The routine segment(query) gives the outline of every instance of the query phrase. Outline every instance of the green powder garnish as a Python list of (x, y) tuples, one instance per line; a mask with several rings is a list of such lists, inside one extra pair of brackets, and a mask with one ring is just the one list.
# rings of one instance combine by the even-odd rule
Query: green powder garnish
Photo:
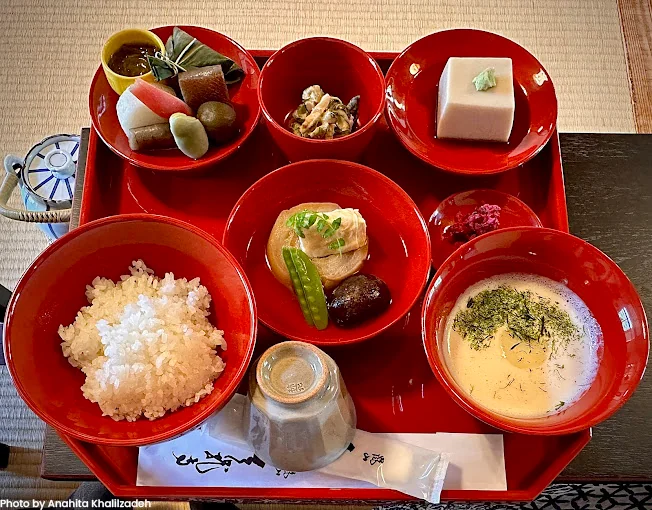
[(453, 330), (470, 342), (471, 347), (477, 351), (489, 346), (493, 337), (501, 326), (506, 326), (509, 333), (515, 340), (525, 342), (552, 342), (552, 352), (558, 344), (567, 345), (570, 341), (582, 338), (579, 329), (572, 321), (568, 313), (561, 308), (558, 303), (536, 295), (529, 291), (520, 291), (503, 285), (495, 289), (482, 291), (467, 302), (467, 308), (458, 312), (454, 319)]
[(496, 86), (495, 68), (487, 68), (475, 77), (472, 81), (477, 91), (485, 91)]

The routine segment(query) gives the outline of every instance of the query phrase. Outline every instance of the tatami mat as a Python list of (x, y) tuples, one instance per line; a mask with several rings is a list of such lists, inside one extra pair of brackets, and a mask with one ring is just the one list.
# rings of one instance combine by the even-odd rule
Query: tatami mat
[(104, 40), (113, 32), (126, 26), (149, 27), (164, 24), (199, 24), (225, 32), (249, 48), (274, 48), (302, 36), (324, 34), (345, 38), (369, 50), (400, 50), (415, 39), (433, 31), (451, 27), (470, 26), (499, 32), (518, 41), (539, 57), (551, 74), (558, 92), (560, 105), (559, 126), (562, 131), (633, 131), (634, 124), (616, 0), (566, 1), (548, 0), (368, 0), (327, 2), (271, 0), (169, 2), (149, 0), (126, 1), (4, 0), (0, 4), (0, 87), (1, 95), (0, 153), (15, 151), (22, 152), (44, 135), (56, 132), (75, 131), (88, 123), (87, 92), (92, 75), (99, 62), (99, 53)]
[[(559, 98), (559, 126), (562, 131), (596, 131), (629, 132), (634, 130), (630, 93), (616, 0), (566, 1), (548, 0), (368, 0), (327, 2), (271, 0), (169, 2), (149, 0), (28, 0), (1, 0), (0, 11), (0, 156), (11, 152), (22, 155), (36, 142), (48, 134), (67, 132), (78, 133), (81, 126), (88, 125), (87, 93), (103, 41), (113, 32), (127, 26), (149, 27), (166, 24), (198, 24), (222, 31), (249, 48), (276, 48), (296, 38), (317, 34), (342, 37), (369, 50), (400, 50), (412, 41), (433, 31), (453, 27), (475, 27), (499, 32), (524, 45), (537, 56), (552, 75)], [(19, 401), (5, 368), (0, 368), (0, 441), (15, 446), (9, 471), (0, 472), (0, 497), (58, 498), (67, 495), (72, 485), (47, 482), (38, 479), (43, 424)], [(0, 283), (12, 288), (24, 269), (48, 243), (35, 226), (0, 219)]]
[(0, 498), (43, 499), (65, 499), (77, 484), (45, 481), (39, 477), (43, 436), (45, 426), (22, 402), (17, 394), (4, 365), (0, 370), (0, 437), (0, 441), (12, 446), (8, 471), (0, 471)]

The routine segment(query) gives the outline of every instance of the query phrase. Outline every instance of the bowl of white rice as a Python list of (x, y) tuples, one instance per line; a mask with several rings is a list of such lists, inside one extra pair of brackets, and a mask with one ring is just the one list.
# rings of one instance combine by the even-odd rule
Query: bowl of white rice
[(236, 391), (250, 363), (255, 342), (257, 318), (252, 291), (241, 267), (214, 237), (187, 223), (165, 217), (138, 214), (109, 217), (81, 226), (48, 247), (24, 274), (15, 291), (8, 310), (3, 342), (9, 369), (18, 392), (35, 413), (54, 428), (83, 441), (121, 446), (150, 444), (174, 437), (200, 424), (204, 419), (221, 408)]

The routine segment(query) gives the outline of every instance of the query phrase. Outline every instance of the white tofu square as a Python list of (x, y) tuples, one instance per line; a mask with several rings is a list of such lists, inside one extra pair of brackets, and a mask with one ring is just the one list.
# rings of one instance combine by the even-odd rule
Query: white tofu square
[[(437, 123), (437, 138), (445, 138), (507, 142), (512, 129), (515, 108), (512, 67), (512, 60), (508, 58), (473, 58), (451, 57), (447, 62), (440, 79), (439, 85)], [(484, 91), (477, 91), (472, 79), (489, 67), (495, 69), (496, 86)]]

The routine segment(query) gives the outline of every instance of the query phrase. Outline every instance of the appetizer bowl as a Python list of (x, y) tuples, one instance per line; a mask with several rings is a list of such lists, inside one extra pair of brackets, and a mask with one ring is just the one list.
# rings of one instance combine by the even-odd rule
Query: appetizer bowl
[(432, 262), (435, 270), (458, 248), (463, 244), (464, 240), (458, 240), (449, 235), (449, 229), (456, 223), (458, 214), (463, 217), (471, 213), (479, 207), (485, 204), (496, 205), (500, 207), (499, 228), (519, 226), (532, 226), (541, 227), (542, 223), (534, 211), (521, 200), (510, 194), (495, 189), (475, 189), (456, 193), (444, 199), (434, 212), (428, 222), (432, 248)]
[[(107, 217), (81, 226), (50, 245), (27, 270), (18, 284), (8, 308), (4, 334), (4, 350), (9, 370), (19, 394), (36, 414), (55, 429), (79, 440), (99, 444), (118, 446), (144, 445), (172, 438), (196, 426), (228, 402), (245, 374), (253, 352), (257, 329), (257, 316), (251, 288), (240, 266), (217, 240), (194, 226), (168, 217), (137, 214)], [(84, 290), (98, 275), (116, 280), (125, 273), (132, 261), (140, 258), (161, 277), (172, 271), (176, 278), (199, 278), (212, 296), (209, 320), (223, 331), (228, 349), (219, 353), (225, 363), (224, 371), (215, 379), (213, 391), (193, 405), (181, 408), (152, 421), (142, 417), (133, 422), (117, 421), (103, 415), (99, 405), (84, 398), (81, 388), (86, 376), (63, 356), (58, 326), (71, 324), (82, 307), (88, 305)]]
[(165, 52), (165, 46), (161, 39), (153, 32), (141, 29), (126, 29), (113, 34), (106, 42), (102, 50), (101, 61), (103, 70), (106, 78), (110, 86), (117, 94), (121, 94), (138, 78), (153, 82), (154, 77), (151, 71), (139, 76), (127, 76), (121, 75), (113, 71), (109, 66), (109, 62), (112, 55), (124, 44), (146, 43), (154, 46), (161, 52)]
[[(477, 418), (500, 429), (518, 433), (551, 435), (573, 433), (593, 426), (608, 418), (629, 399), (643, 376), (648, 356), (649, 331), (644, 309), (635, 288), (618, 266), (597, 248), (574, 236), (552, 229), (533, 227), (513, 227), (484, 234), (463, 245), (448, 258), (436, 273), (427, 291), (422, 310), (422, 332), (424, 345), (431, 368), (443, 387), (460, 406)], [(507, 273), (522, 273), (541, 276), (559, 282), (582, 300), (599, 326), (596, 374), (579, 398), (571, 403), (559, 402), (557, 406), (551, 401), (551, 414), (535, 418), (515, 418), (499, 414), (480, 404), (464, 389), (458, 384), (447, 362), (448, 341), (446, 337), (446, 324), (457, 300), (469, 287), (482, 280)], [(573, 373), (565, 373), (564, 384), (575, 379)], [(524, 391), (510, 386), (509, 391)], [(529, 399), (525, 392), (519, 399)]]
[[(261, 322), (284, 337), (323, 346), (351, 344), (377, 335), (405, 316), (419, 297), (426, 283), (430, 267), (430, 243), (426, 224), (417, 207), (407, 193), (383, 174), (357, 163), (335, 160), (309, 160), (288, 165), (272, 172), (254, 183), (237, 202), (227, 220), (223, 243), (242, 265), (252, 285)], [(368, 255), (359, 273), (372, 274), (384, 280), (391, 295), (391, 303), (385, 311), (355, 326), (346, 328), (336, 326), (331, 319), (325, 329), (319, 330), (307, 323), (293, 291), (278, 281), (272, 272), (267, 252), (268, 240), (279, 214), (283, 211), (307, 202), (333, 202), (344, 208), (358, 209), (365, 220), (368, 243)]]
[[(496, 34), (474, 29), (456, 29), (433, 33), (411, 44), (393, 62), (386, 76), (387, 83), (386, 106), (389, 124), (403, 145), (414, 155), (432, 166), (455, 173), (466, 174), (490, 174), (502, 172), (523, 164), (536, 155), (550, 139), (557, 121), (557, 101), (553, 84), (547, 72), (534, 56), (515, 42)], [(436, 137), (439, 80), (449, 57), (507, 57), (512, 59), (515, 107), (512, 131), (507, 143), (441, 139)]]
[[(290, 161), (325, 158), (357, 160), (371, 140), (384, 109), (385, 83), (383, 73), (375, 60), (367, 53), (358, 47), (346, 41), (324, 37), (314, 37), (299, 40), (289, 44), (273, 54), (262, 68), (258, 94), (265, 122), (273, 139)], [(292, 113), (301, 103), (303, 89), (318, 84), (326, 94), (339, 97), (345, 105), (354, 96), (360, 95), (357, 128), (350, 134), (327, 140), (306, 138), (294, 134), (290, 129), (290, 120)]]
[[(211, 145), (206, 154), (197, 160), (190, 159), (176, 148), (138, 152), (130, 148), (129, 141), (118, 120), (116, 105), (119, 97), (112, 88), (101, 66), (94, 75), (89, 92), (89, 106), (92, 124), (99, 136), (111, 150), (134, 165), (140, 167), (163, 172), (182, 172), (209, 168), (214, 166), (232, 154), (241, 147), (253, 132), (260, 118), (260, 107), (257, 95), (259, 69), (251, 54), (240, 45), (225, 35), (206, 28), (191, 26), (181, 26), (180, 28), (214, 50), (234, 60), (244, 70), (244, 77), (236, 84), (229, 86), (230, 100), (235, 111), (239, 130), (236, 136), (226, 143), (219, 145)], [(153, 33), (162, 40), (167, 40), (172, 33), (174, 27), (166, 26), (153, 29)]]

